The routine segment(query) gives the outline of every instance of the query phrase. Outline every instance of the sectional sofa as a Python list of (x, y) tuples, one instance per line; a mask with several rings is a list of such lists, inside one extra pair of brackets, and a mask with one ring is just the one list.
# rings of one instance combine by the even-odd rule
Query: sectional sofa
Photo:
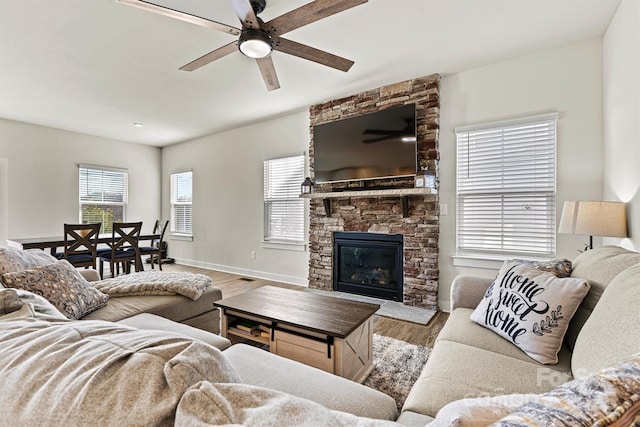
[[(213, 302), (223, 298), (220, 290), (214, 286), (208, 286), (195, 301), (183, 295), (146, 295), (120, 296), (116, 298), (110, 298), (105, 305), (81, 317), (82, 320), (101, 320), (117, 322), (144, 313), (150, 313), (155, 315), (217, 334), (220, 326), (219, 311), (213, 306)], [(12, 248), (0, 248), (0, 274), (17, 272), (42, 267), (56, 263), (57, 259), (43, 251), (34, 249), (24, 251)], [(97, 283), (101, 280), (98, 272), (92, 269), (77, 270), (89, 282)], [(41, 272), (42, 278), (50, 272)], [(73, 277), (67, 277), (66, 281), (73, 280)], [(0, 287), (2, 283), (0, 278)], [(54, 274), (62, 274), (58, 272)]]
[[(384, 425), (397, 418), (396, 403), (391, 397), (359, 384), (246, 345), (229, 346), (229, 341), (216, 334), (218, 326), (212, 328), (207, 317), (205, 330), (191, 326), (191, 319), (207, 316), (213, 301), (221, 296), (219, 289), (205, 290), (199, 299), (209, 296), (202, 304), (182, 296), (133, 296), (110, 298), (103, 307), (72, 320), (67, 317), (48, 300), (40, 295), (20, 289), (7, 289), (0, 284), (0, 369), (0, 419), (11, 420), (12, 425), (82, 425), (96, 422), (102, 425), (204, 425), (231, 424), (294, 425)], [(39, 251), (13, 251), (0, 248), (0, 277), (12, 280), (12, 284), (29, 276), (47, 284), (42, 293), (53, 299), (47, 292), (61, 283), (79, 279), (76, 273), (58, 269), (60, 262)], [(81, 270), (82, 276), (90, 280), (98, 279), (94, 272)], [(11, 270), (18, 274), (4, 276)]]
[(583, 279), (591, 288), (573, 315), (555, 364), (541, 364), (500, 336), (470, 320), (475, 309), (488, 294), (493, 280), (467, 276), (457, 278), (452, 287), (453, 309), (416, 384), (411, 391), (399, 415), (392, 398), (361, 385), (241, 343), (224, 349), (229, 344), (206, 339), (214, 334), (200, 330), (204, 335), (192, 334), (196, 329), (187, 325), (172, 332), (173, 321), (142, 312), (116, 323), (99, 320), (68, 320), (39, 295), (0, 289), (0, 417), (17, 425), (75, 425), (99, 420), (101, 425), (214, 425), (226, 423), (257, 425), (392, 425), (430, 425), (434, 427), (458, 425), (552, 425), (562, 419), (569, 424), (627, 426), (640, 421), (640, 254), (609, 245), (585, 252), (574, 260), (570, 277)]
[[(640, 354), (640, 253), (613, 246), (605, 246), (589, 250), (577, 256), (573, 263), (570, 277), (586, 279), (591, 288), (571, 320), (556, 364), (540, 364), (507, 340), (471, 320), (471, 315), (486, 293), (493, 280), (479, 277), (462, 276), (455, 279), (451, 290), (452, 312), (436, 341), (429, 359), (406, 401), (398, 421), (407, 425), (424, 425), (435, 418), (446, 405), (457, 406), (463, 412), (474, 406), (491, 406), (491, 396), (510, 395), (510, 400), (493, 400), (492, 415), (486, 417), (487, 425), (494, 421), (493, 416), (504, 415), (524, 404), (568, 383), (575, 378), (592, 380), (599, 372)], [(630, 369), (624, 376), (632, 394), (630, 402), (640, 401), (640, 377)], [(476, 411), (474, 417), (481, 426), (482, 411)], [(440, 415), (450, 417), (452, 412), (447, 407)]]

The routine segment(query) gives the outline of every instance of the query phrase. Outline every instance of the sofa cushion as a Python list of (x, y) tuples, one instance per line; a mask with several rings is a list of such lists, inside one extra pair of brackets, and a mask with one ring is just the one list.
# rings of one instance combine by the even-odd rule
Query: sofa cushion
[(558, 360), (557, 355), (560, 350), (569, 321), (590, 287), (585, 280), (573, 278), (558, 278), (549, 272), (544, 272), (525, 264), (515, 264), (501, 272), (486, 292), (485, 296), (471, 316), (471, 320), (490, 329), (520, 348), (536, 361), (546, 364), (555, 364)]
[[(531, 362), (532, 360), (527, 354), (508, 340), (488, 329), (472, 321), (470, 317), (473, 311), (472, 309), (460, 308), (451, 312), (444, 326), (438, 335), (436, 342), (437, 343), (443, 340), (455, 342), (497, 353), (512, 358), (524, 361)], [(546, 366), (553, 370), (565, 373), (566, 382), (571, 379), (571, 354), (564, 345), (558, 355), (558, 363), (551, 365)]]
[(396, 403), (392, 398), (378, 391), (346, 379), (297, 362), (278, 356), (257, 348), (241, 344), (236, 344), (222, 352), (240, 377), (243, 383), (273, 389), (311, 400), (331, 409), (349, 412), (356, 415), (379, 419), (395, 420), (397, 415)]
[(52, 264), (21, 271), (1, 274), (2, 280), (7, 287), (26, 290), (44, 297), (69, 319), (78, 319), (106, 305), (109, 297), (92, 287), (67, 260), (60, 260)]
[(581, 253), (573, 262), (571, 277), (586, 278), (590, 285), (590, 290), (573, 317), (566, 334), (565, 340), (570, 349), (573, 349), (578, 334), (598, 301), (604, 290), (614, 277), (627, 268), (640, 262), (640, 253), (631, 251), (617, 246), (601, 246)]
[(527, 403), (495, 424), (497, 426), (558, 426), (562, 425), (601, 426), (635, 426), (640, 420), (640, 353), (631, 358), (609, 368), (603, 370), (586, 378), (576, 379), (560, 386), (543, 395), (535, 402)]
[(610, 282), (590, 316), (578, 335), (573, 353), (572, 368), (575, 377), (581, 377), (592, 374), (611, 366), (635, 354), (640, 352), (640, 315), (637, 304), (640, 300), (640, 263), (624, 270)]
[(190, 337), (198, 340), (222, 350), (230, 347), (231, 343), (228, 339), (212, 333), (181, 323), (175, 322), (159, 316), (147, 313), (142, 313), (116, 322), (139, 329), (148, 330), (158, 330), (176, 333)]
[(490, 351), (451, 341), (441, 340), (435, 346), (419, 378), (412, 388), (403, 407), (403, 412), (408, 410), (434, 417), (443, 406), (453, 401), (465, 398), (482, 397), (518, 393), (544, 393), (568, 379), (565, 374), (541, 365), (533, 360), (526, 361), (506, 356)]

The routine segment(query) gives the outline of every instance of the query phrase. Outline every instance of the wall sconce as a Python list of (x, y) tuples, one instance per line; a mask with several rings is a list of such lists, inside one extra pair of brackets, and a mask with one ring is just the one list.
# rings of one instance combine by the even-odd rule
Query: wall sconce
[(422, 169), (416, 174), (415, 179), (415, 188), (428, 188), (435, 189), (436, 178), (434, 174), (426, 168), (422, 166)]
[(593, 236), (610, 237), (627, 237), (627, 224), (626, 219), (625, 204), (621, 202), (597, 201), (565, 201), (564, 203), (558, 232), (563, 233), (572, 234), (589, 235), (589, 249), (593, 249)]
[(301, 185), (301, 193), (304, 194), (309, 194), (313, 193), (315, 189), (315, 185), (311, 179), (310, 177), (306, 177), (302, 184)]

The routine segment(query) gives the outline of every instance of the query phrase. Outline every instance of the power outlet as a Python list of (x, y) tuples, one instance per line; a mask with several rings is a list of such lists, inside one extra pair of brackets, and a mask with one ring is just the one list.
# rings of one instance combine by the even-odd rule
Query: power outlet
[(252, 260), (255, 260), (256, 258), (256, 251), (251, 251), (251, 254), (250, 255)]
[(446, 204), (440, 204), (440, 215), (447, 215), (448, 213), (448, 205)]

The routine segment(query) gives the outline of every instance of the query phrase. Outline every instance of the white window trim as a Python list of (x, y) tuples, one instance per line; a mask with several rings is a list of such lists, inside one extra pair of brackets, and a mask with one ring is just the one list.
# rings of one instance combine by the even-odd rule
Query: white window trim
[[(193, 169), (170, 173), (170, 219), (171, 223), (169, 235), (171, 240), (193, 241)], [(174, 202), (174, 176), (181, 175), (182, 174), (191, 173), (191, 202)], [(191, 233), (180, 231), (175, 231), (174, 206), (191, 206)]]
[[(306, 163), (305, 154), (281, 157), (265, 160), (263, 167), (265, 175), (268, 162), (287, 159), (302, 158), (302, 164), (303, 170), (299, 182), (293, 183), (295, 190), (295, 195), (267, 198), (267, 180), (266, 175), (264, 181), (263, 208), (264, 206), (263, 217), (264, 228), (263, 233), (263, 239), (261, 243), (262, 247), (266, 249), (275, 249), (297, 251), (305, 251), (307, 245), (304, 231), (306, 230), (306, 217), (305, 213), (307, 210), (305, 200), (299, 198), (300, 190), (300, 186), (303, 182), (306, 169)], [(268, 223), (266, 204), (270, 201), (292, 201), (299, 202), (303, 205), (302, 214), (302, 234), (300, 239), (288, 239), (280, 237), (268, 237)]]
[(307, 250), (307, 243), (277, 241), (273, 240), (264, 240), (261, 242), (261, 246), (266, 249), (273, 249), (303, 252)]
[[(452, 259), (454, 267), (455, 266), (492, 269), (499, 269), (505, 260), (514, 258), (520, 255), (531, 260), (540, 260), (540, 261), (552, 259), (554, 255), (549, 255), (509, 252), (484, 252), (480, 251), (476, 252), (467, 250), (462, 251), (456, 247), (456, 252)], [(555, 182), (553, 190), (554, 195), (557, 197), (557, 138), (559, 113), (556, 112), (527, 116), (512, 119), (502, 120), (462, 126), (458, 126), (454, 130), (457, 138), (458, 133), (465, 132), (470, 132), (501, 127), (507, 127), (522, 124), (526, 124), (537, 121), (555, 121), (556, 141), (556, 160), (554, 166)], [(458, 241), (458, 221), (456, 217), (456, 246)], [(456, 209), (457, 211), (458, 198), (456, 194)], [(456, 183), (457, 181), (457, 171), (456, 173)]]
[[(83, 216), (82, 211), (83, 205), (87, 205), (122, 206), (122, 221), (126, 222), (127, 218), (129, 188), (129, 173), (128, 169), (122, 168), (88, 164), (78, 164), (78, 175), (79, 183), (78, 192), (79, 190), (78, 199), (78, 214), (79, 222), (83, 222)], [(80, 186), (82, 185), (81, 178), (81, 170), (84, 169), (102, 171), (115, 172), (124, 174), (125, 178), (125, 185), (123, 197), (123, 202), (83, 201), (82, 200), (81, 190)]]

